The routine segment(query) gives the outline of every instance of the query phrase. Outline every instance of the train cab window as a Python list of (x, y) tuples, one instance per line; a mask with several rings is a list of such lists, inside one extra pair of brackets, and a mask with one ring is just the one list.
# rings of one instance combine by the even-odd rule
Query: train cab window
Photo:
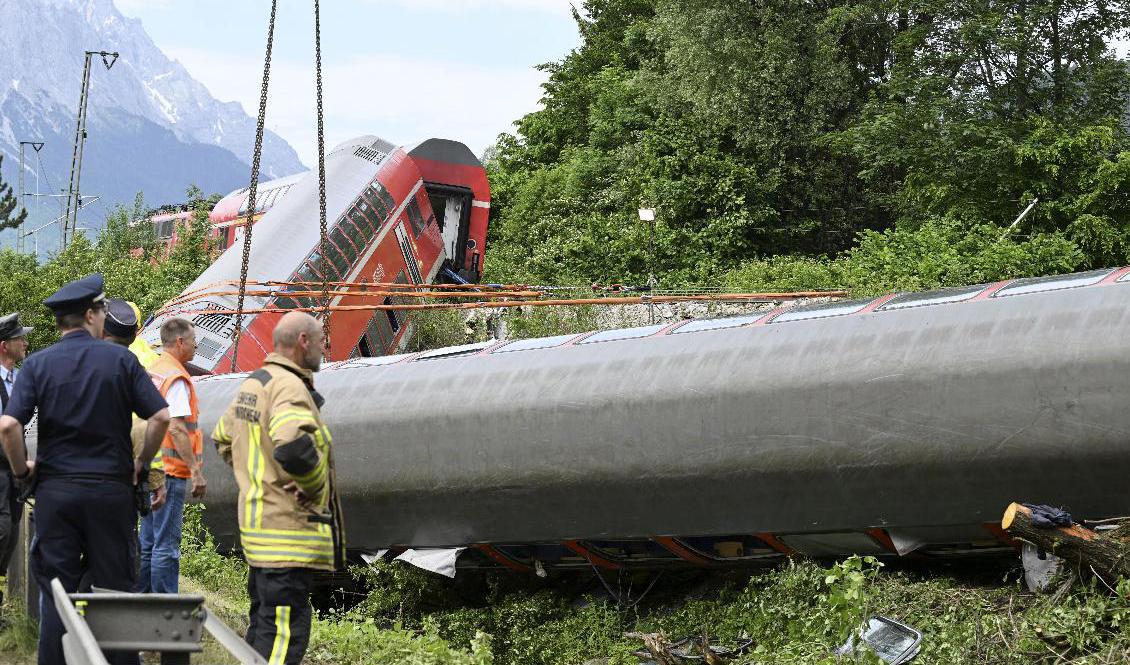
[[(401, 324), (401, 315), (399, 310), (383, 310), (387, 318), (390, 327), (393, 334), (399, 331)], [(386, 297), (382, 303), (384, 306), (391, 306), (396, 304), (391, 297)]]
[(898, 310), (924, 306), (961, 302), (971, 299), (984, 290), (985, 285), (977, 285), (973, 286), (952, 288), (902, 294), (894, 298), (877, 309), (882, 311)]
[(384, 186), (378, 183), (379, 188), (378, 192), (380, 199), (391, 213), (395, 211), (397, 206), (395, 200), (391, 194)]
[(694, 320), (679, 327), (669, 334), (679, 334), (724, 329), (739, 327), (753, 323), (765, 316), (765, 312), (751, 315), (710, 319)]
[(378, 181), (375, 181), (369, 185), (369, 193), (371, 201), (375, 205), (382, 211), (382, 219), (386, 219), (395, 212), (397, 207), (394, 199), (385, 187)]
[(559, 346), (576, 337), (576, 335), (558, 335), (558, 336), (535, 338), (515, 341), (505, 345), (492, 352), (492, 355), (502, 353), (543, 349)]
[(175, 227), (175, 220), (170, 219), (154, 222), (155, 235), (158, 240), (167, 240), (172, 238)]
[(406, 212), (413, 230), (413, 237), (418, 238), (425, 228), (425, 222), (417, 200), (414, 198), (409, 201)]
[(274, 306), (283, 309), (292, 309), (300, 307), (304, 307), (308, 308), (317, 306), (318, 303), (311, 297), (290, 297), (280, 296), (275, 299)]
[(358, 211), (354, 210), (339, 221), (339, 225), (358, 248), (358, 249), (363, 254), (372, 236), (372, 231), (363, 217)]
[(378, 233), (383, 223), (383, 219), (380, 215), (375, 205), (367, 204), (363, 211), (364, 217), (373, 230), (374, 235)]
[[(333, 262), (325, 260), (317, 250), (313, 252), (308, 260), (308, 264), (316, 274), (323, 275), (330, 280), (340, 280), (342, 275), (337, 269)], [(328, 245), (328, 249), (330, 253), (335, 253), (332, 245)]]
[[(389, 310), (378, 310), (378, 314), (383, 312), (386, 321), (379, 324), (382, 329), (382, 333), (387, 336), (387, 341), (383, 344), (386, 353), (392, 351), (392, 347), (395, 336), (404, 324), (407, 317), (406, 310)], [(397, 297), (386, 297), (381, 303), (386, 306), (406, 304), (408, 299)], [(408, 278), (402, 269), (393, 281), (396, 284), (409, 284)]]
[(656, 325), (630, 328), (616, 329), (599, 332), (577, 343), (579, 344), (587, 344), (632, 339), (636, 339), (650, 336), (656, 334), (667, 326), (666, 325)]
[(334, 235), (332, 232), (328, 239), (332, 242), (327, 243), (327, 258), (338, 274), (343, 278), (349, 274), (351, 270), (351, 264), (344, 256), (341, 249), (335, 246)]
[(1118, 282), (1121, 283), (1126, 282), (1130, 282), (1130, 272), (1128, 272), (1128, 273), (1119, 278)]
[(295, 281), (306, 282), (316, 282), (321, 281), (321, 277), (308, 263), (304, 263), (295, 273)]
[(472, 355), (496, 343), (495, 341), (489, 341), (485, 342), (475, 343), (452, 347), (442, 348), (427, 352), (417, 357), (414, 362)]
[(1097, 270), (1066, 275), (1020, 279), (1005, 287), (993, 295), (993, 297), (1005, 297), (1030, 293), (1043, 292), (1088, 286), (1098, 283), (1103, 279), (1113, 273), (1114, 269)]
[(347, 229), (345, 224), (339, 224), (331, 231), (330, 236), (331, 241), (340, 249), (343, 256), (351, 269), (354, 265), (359, 255), (359, 250), (351, 241), (350, 237), (347, 233)]
[(381, 188), (379, 183), (372, 183), (369, 187), (366, 193), (376, 215), (382, 223), (388, 219), (391, 209), (386, 205), (381, 196)]
[(361, 196), (356, 202), (350, 213), (350, 217), (354, 220), (360, 230), (365, 234), (366, 242), (374, 236), (379, 227), (379, 222), (377, 222), (374, 215), (372, 206)]
[(349, 232), (357, 244), (361, 245), (362, 249), (366, 248), (374, 235), (374, 231), (368, 220), (364, 216), (361, 212), (355, 209), (348, 214), (348, 223), (347, 232)]
[(812, 306), (807, 306), (785, 311), (774, 318), (771, 323), (779, 323), (841, 316), (853, 314), (861, 310), (873, 300), (869, 299), (857, 301), (824, 303)]

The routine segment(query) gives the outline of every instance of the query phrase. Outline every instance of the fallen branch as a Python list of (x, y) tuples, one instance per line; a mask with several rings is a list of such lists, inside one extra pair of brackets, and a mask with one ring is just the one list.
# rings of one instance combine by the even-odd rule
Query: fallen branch
[(1011, 535), (1034, 545), (1082, 568), (1089, 566), (1098, 574), (1109, 579), (1130, 578), (1130, 545), (1121, 539), (1099, 534), (1078, 524), (1047, 529), (1035, 527), (1031, 519), (1031, 510), (1018, 503), (1012, 503), (1007, 507), (1000, 526)]
[(670, 650), (670, 643), (667, 637), (662, 633), (646, 633), (628, 632), (623, 636), (642, 640), (649, 655), (660, 665), (680, 665), (680, 661)]

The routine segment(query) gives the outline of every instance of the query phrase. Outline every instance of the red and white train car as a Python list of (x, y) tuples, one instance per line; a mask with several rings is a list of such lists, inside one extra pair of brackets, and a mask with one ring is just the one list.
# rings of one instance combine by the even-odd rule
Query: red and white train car
[[(374, 136), (364, 136), (340, 144), (326, 156), (327, 252), (321, 255), (317, 172), (310, 172), (262, 184), (257, 192), (257, 209), (247, 276), (249, 281), (319, 282), (324, 278), (332, 281), (420, 284), (443, 280), (475, 282), (480, 278), (489, 216), (490, 196), (486, 173), (476, 156), (463, 143), (433, 138), (411, 147), (398, 147)], [(197, 330), (198, 350), (192, 364), (204, 372), (217, 373), (255, 369), (272, 347), (270, 335), (281, 313), (245, 314), (237, 366), (233, 366), (235, 315), (219, 313), (237, 308), (236, 296), (212, 294), (182, 306), (183, 310), (217, 310), (190, 316)], [(411, 324), (401, 311), (353, 311), (331, 313), (330, 359), (382, 355), (400, 350), (410, 334)], [(211, 216), (227, 249), (185, 292), (232, 291), (233, 287), (206, 288), (239, 279), (243, 249), (241, 222), (247, 211), (247, 191), (239, 190), (218, 203)], [(316, 299), (285, 296), (285, 289), (269, 297), (247, 296), (243, 309), (282, 308), (317, 305)], [(143, 330), (142, 337), (151, 344), (159, 343), (159, 326), (167, 317), (181, 315), (176, 309), (159, 313)], [(331, 305), (373, 303), (371, 299), (336, 296)], [(318, 290), (314, 287), (294, 287), (290, 290)]]

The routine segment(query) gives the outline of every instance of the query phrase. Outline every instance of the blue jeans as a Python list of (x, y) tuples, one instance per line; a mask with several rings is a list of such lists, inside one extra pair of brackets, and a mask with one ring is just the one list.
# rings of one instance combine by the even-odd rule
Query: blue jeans
[(136, 591), (144, 593), (178, 593), (180, 549), (187, 479), (165, 476), (166, 503), (158, 510), (151, 513), (142, 519), (140, 533), (140, 571)]

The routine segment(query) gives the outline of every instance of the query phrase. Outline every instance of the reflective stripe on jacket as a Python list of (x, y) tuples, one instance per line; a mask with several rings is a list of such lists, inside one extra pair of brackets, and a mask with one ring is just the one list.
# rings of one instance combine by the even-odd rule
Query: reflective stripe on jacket
[[(177, 359), (166, 352), (160, 355), (147, 370), (164, 398), (175, 381), (183, 379), (187, 385), (189, 396), (190, 415), (184, 418), (196, 465), (202, 464), (203, 458), (203, 438), (198, 426), (199, 410), (195, 388), (187, 371)], [(170, 476), (186, 479), (191, 477), (190, 465), (182, 459), (174, 444), (171, 431), (164, 438), (160, 452), (165, 473)]]
[[(243, 550), (249, 565), (256, 567), (300, 567), (327, 570), (343, 569), (345, 540), (332, 453), (332, 439), (313, 397), (312, 374), (274, 352), (266, 357), (263, 367), (249, 375), (211, 434), (220, 456), (232, 466), (239, 489), (238, 517)], [(292, 481), (308, 498), (304, 506), (287, 487)]]

